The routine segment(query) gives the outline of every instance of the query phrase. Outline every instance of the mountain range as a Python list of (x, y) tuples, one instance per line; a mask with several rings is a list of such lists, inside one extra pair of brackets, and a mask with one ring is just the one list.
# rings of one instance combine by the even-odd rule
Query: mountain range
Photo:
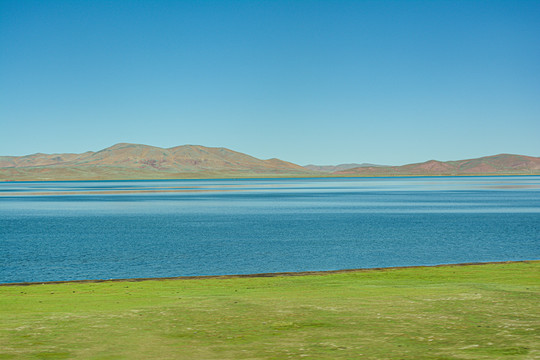
[(307, 169), (314, 171), (322, 172), (331, 173), (338, 171), (343, 171), (361, 167), (381, 167), (384, 165), (380, 165), (365, 163), (358, 164), (356, 163), (347, 163), (349, 164), (329, 165), (312, 165), (312, 164), (303, 166)]
[(96, 152), (53, 154), (35, 154), (23, 156), (0, 156), (0, 180), (6, 181), (29, 180), (158, 179), (193, 178), (280, 177), (339, 176), (399, 176), (422, 175), (457, 175), (540, 174), (540, 158), (520, 155), (503, 154), (473, 159), (443, 162), (434, 160), (421, 163), (398, 166), (388, 166), (368, 164), (314, 165), (302, 166), (278, 159), (262, 160), (230, 149), (195, 145), (186, 145), (169, 148), (163, 148), (138, 144), (120, 143)]

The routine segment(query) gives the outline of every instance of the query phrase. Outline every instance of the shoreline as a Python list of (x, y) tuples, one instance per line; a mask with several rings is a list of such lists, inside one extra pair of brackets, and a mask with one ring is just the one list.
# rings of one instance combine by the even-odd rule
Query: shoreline
[(532, 260), (495, 261), (487, 262), (480, 262), (460, 263), (429, 265), (421, 265), (401, 266), (351, 269), (331, 270), (288, 272), (264, 273), (242, 274), (218, 275), (201, 275), (187, 276), (165, 277), (104, 279), (63, 280), (55, 281), (29, 282), (0, 283), (0, 287), (9, 286), (25, 286), (44, 285), (67, 284), (73, 283), (78, 284), (114, 282), (132, 282), (155, 281), (182, 280), (226, 279), (247, 278), (258, 278), (308, 276), (320, 276), (336, 274), (361, 272), (384, 271), (406, 269), (428, 268), (473, 266), (522, 263), (531, 263), (540, 262), (540, 259)]
[[(432, 178), (449, 177), (501, 177), (522, 176), (526, 177), (531, 176), (540, 176), (540, 173), (495, 173), (449, 174), (371, 174), (367, 175), (349, 174), (341, 174), (337, 175), (331, 174), (313, 174), (309, 175), (301, 174), (292, 174), (278, 175), (266, 174), (263, 176), (232, 176), (200, 177), (196, 176), (192, 177), (167, 177), (145, 178), (89, 178), (67, 179), (53, 179), (47, 178), (43, 179), (24, 179), (20, 180), (14, 179), (0, 179), (0, 183), (18, 183), (41, 182), (83, 182), (104, 181), (108, 182), (131, 181), (157, 181), (198, 180), (243, 180), (286, 179), (310, 179), (343, 178), (403, 178), (426, 177)], [(1, 170), (6, 168), (0, 168)]]

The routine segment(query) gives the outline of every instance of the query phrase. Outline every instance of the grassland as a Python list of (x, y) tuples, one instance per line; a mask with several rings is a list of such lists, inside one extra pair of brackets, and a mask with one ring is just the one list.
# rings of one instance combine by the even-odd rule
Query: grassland
[(135, 282), (70, 283), (24, 286), (0, 286), (0, 359), (58, 359), (77, 358), (100, 359), (433, 359), (540, 359), (540, 261), (516, 263), (377, 270), (322, 275), (146, 281)]

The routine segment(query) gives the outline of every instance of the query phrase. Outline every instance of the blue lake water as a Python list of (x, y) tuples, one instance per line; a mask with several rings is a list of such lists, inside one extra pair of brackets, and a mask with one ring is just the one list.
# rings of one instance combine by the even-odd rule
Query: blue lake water
[(513, 177), (457, 177), (286, 179), (38, 182), (0, 182), (0, 283), (10, 282), (153, 277), (300, 271), (536, 259), (540, 259), (540, 176)]

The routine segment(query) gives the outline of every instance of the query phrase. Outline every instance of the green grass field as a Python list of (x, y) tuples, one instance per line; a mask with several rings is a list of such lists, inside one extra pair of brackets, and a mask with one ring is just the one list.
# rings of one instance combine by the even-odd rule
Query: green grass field
[(62, 359), (79, 358), (102, 359), (432, 359), (540, 359), (540, 262), (377, 270), (323, 275), (150, 281), (132, 282), (74, 283), (21, 286), (0, 286), (0, 359)]

